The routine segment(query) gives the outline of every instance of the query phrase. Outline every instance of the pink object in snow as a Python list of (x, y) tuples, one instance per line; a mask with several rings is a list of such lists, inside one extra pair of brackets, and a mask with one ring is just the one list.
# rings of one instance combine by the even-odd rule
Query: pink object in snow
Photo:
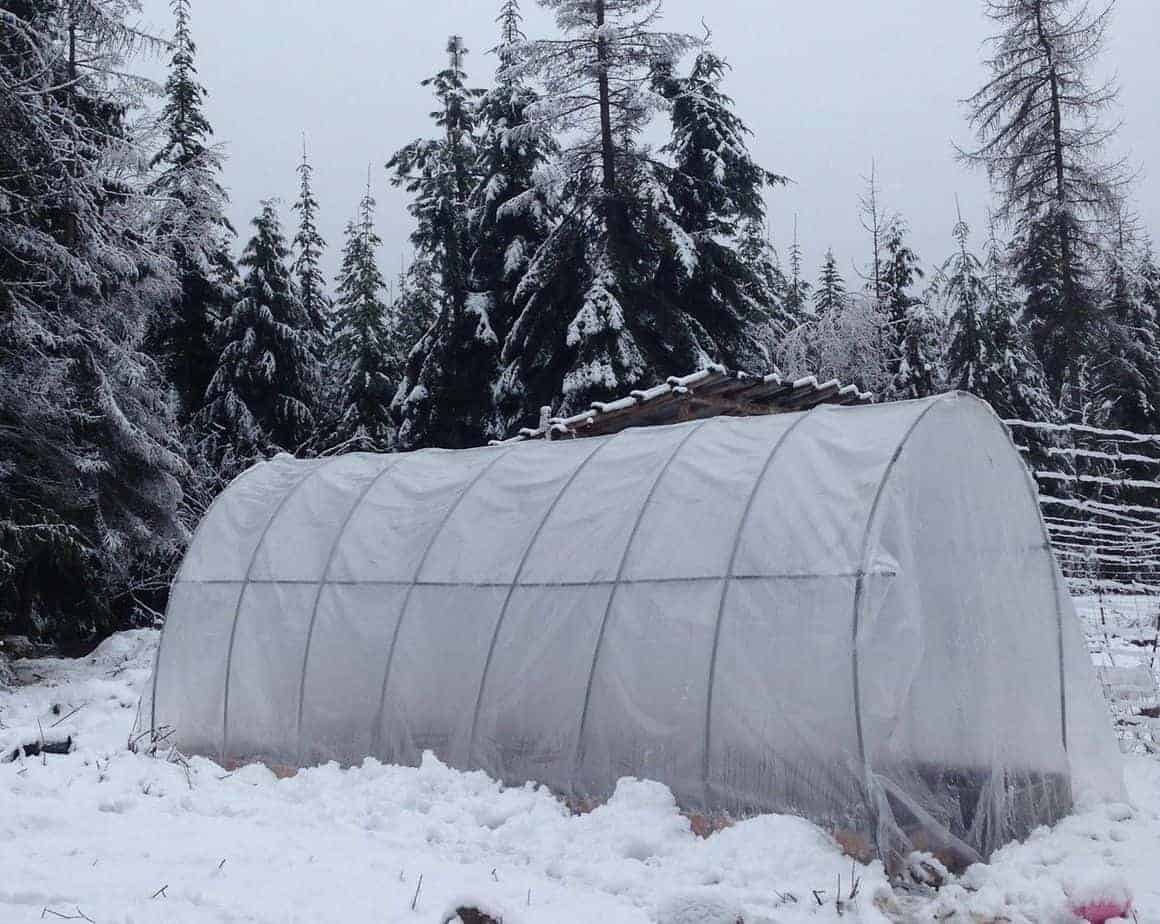
[(1104, 900), (1086, 903), (1072, 909), (1077, 916), (1090, 924), (1104, 924), (1108, 921), (1120, 918), (1127, 919), (1131, 911), (1131, 900), (1121, 901)]

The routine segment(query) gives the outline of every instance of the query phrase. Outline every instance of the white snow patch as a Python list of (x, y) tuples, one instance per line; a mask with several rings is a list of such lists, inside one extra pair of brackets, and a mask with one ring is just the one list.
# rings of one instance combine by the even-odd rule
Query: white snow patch
[[(1142, 755), (1128, 758), (1126, 776), (1133, 805), (1095, 805), (996, 853), (990, 865), (977, 865), (936, 892), (892, 890), (879, 863), (856, 865), (819, 828), (797, 817), (770, 815), (746, 820), (704, 839), (696, 836), (666, 787), (644, 780), (622, 779), (608, 804), (574, 816), (551, 794), (534, 786), (505, 788), (482, 773), (456, 773), (428, 754), (418, 768), (386, 766), (372, 759), (347, 770), (330, 763), (282, 779), (261, 765), (229, 772), (208, 759), (192, 757), (187, 766), (130, 752), (127, 746), (140, 694), (149, 680), (158, 633), (144, 630), (116, 635), (85, 659), (15, 662), (23, 687), (0, 692), (0, 758), (41, 737), (73, 737), (73, 754), (0, 762), (0, 922), (36, 921), (48, 910), (73, 917), (79, 910), (96, 922), (344, 922), (363, 921), (444, 922), (458, 907), (473, 907), (509, 924), (736, 924), (881, 924), (886, 921), (1007, 922), (1014, 924), (1077, 924), (1076, 909), (1130, 901), (1139, 921), (1160, 921), (1160, 763)], [(860, 880), (855, 900), (847, 899), (854, 875)]]

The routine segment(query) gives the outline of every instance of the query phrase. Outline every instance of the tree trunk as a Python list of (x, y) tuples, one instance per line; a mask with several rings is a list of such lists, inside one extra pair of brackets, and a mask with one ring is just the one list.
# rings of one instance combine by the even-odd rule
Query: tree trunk
[[(612, 121), (612, 106), (608, 70), (610, 57), (606, 39), (602, 37), (597, 40), (596, 52), (598, 69), (597, 74), (601, 137), (602, 186), (604, 197), (605, 218), (612, 254), (621, 254), (626, 249), (628, 232), (628, 219), (623, 201), (618, 193), (615, 156), (616, 152)], [(601, 29), (606, 23), (605, 0), (596, 0), (595, 10), (596, 26)]]
[(1068, 359), (1075, 346), (1074, 341), (1083, 323), (1076, 313), (1078, 307), (1074, 289), (1073, 260), (1067, 211), (1068, 203), (1065, 178), (1064, 144), (1062, 134), (1062, 113), (1058, 72), (1056, 68), (1054, 50), (1044, 30), (1041, 2), (1035, 8), (1037, 36), (1047, 62), (1049, 78), (1052, 127), (1052, 160), (1055, 178), (1056, 226), (1059, 248), (1061, 292), (1064, 300), (1057, 323), (1065, 332), (1064, 356), (1051, 357), (1058, 384), (1062, 391), (1065, 377), (1070, 378), (1070, 385), (1077, 388), (1079, 371)]
[[(606, 39), (602, 37), (597, 40), (598, 89), (600, 117), (603, 179), (602, 186), (608, 196), (614, 195), (616, 190), (615, 175), (614, 143), (611, 118), (611, 105), (608, 66), (609, 57)], [(596, 0), (596, 26), (601, 29), (606, 23), (605, 0)]]

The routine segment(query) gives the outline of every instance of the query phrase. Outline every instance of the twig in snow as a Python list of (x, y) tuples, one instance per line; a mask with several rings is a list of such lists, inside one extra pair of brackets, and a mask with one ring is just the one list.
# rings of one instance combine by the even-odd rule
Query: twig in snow
[(219, 864), (217, 868), (218, 871), (221, 871), (225, 864), (227, 858), (223, 858)]
[(852, 871), (851, 875), (852, 879), (852, 888), (848, 900), (853, 901), (857, 896), (860, 889), (861, 879), (856, 874), (856, 861), (852, 861)]
[(50, 728), (55, 728), (84, 708), (85, 704), (81, 704), (64, 716), (59, 719), (50, 726)]
[(423, 875), (420, 873), (417, 886), (411, 905), (411, 910), (415, 912), (422, 887), (423, 879)]
[(151, 899), (156, 899), (159, 897), (167, 897), (166, 893), (169, 885), (165, 884), (151, 896)]
[(527, 907), (529, 907), (530, 909), (531, 903), (531, 895), (532, 893), (530, 887), (527, 893)]
[(499, 882), (498, 878), (496, 868), (491, 869), (491, 877), (492, 877), (494, 881)]
[(42, 919), (47, 915), (51, 915), (57, 918), (68, 920), (83, 920), (95, 924), (79, 907), (75, 908), (75, 914), (65, 914), (46, 907), (42, 909)]
[(822, 907), (824, 904), (823, 900), (821, 896), (824, 895), (824, 891), (814, 890), (813, 889), (812, 893), (819, 907)]

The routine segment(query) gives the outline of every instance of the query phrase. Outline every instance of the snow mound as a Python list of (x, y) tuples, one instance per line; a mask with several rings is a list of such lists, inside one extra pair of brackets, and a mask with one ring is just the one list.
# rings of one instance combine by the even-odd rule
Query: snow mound
[(735, 903), (726, 900), (713, 892), (703, 891), (683, 892), (669, 897), (660, 903), (654, 916), (655, 924), (744, 924), (744, 914), (742, 908)]
[(1160, 921), (1160, 761), (1132, 757), (1127, 772), (1134, 805), (1096, 805), (997, 853), (990, 866), (977, 866), (940, 888), (891, 889), (879, 863), (855, 864), (824, 831), (797, 817), (765, 816), (745, 820), (705, 838), (698, 837), (666, 787), (646, 780), (621, 779), (609, 801), (586, 814), (572, 814), (550, 793), (536, 786), (504, 787), (481, 772), (457, 773), (428, 753), (419, 767), (386, 766), (372, 759), (348, 770), (331, 763), (281, 778), (260, 764), (229, 771), (204, 758), (165, 760), (132, 753), (127, 746), (140, 695), (148, 683), (158, 633), (145, 630), (114, 636), (85, 659), (20, 661), (22, 687), (0, 691), (0, 754), (46, 737), (73, 737), (74, 752), (0, 763), (0, 921), (32, 921), (59, 915), (102, 922), (339, 922), (388, 920), (421, 924), (490, 924), (592, 924), (878, 924), (936, 919), (955, 924), (1002, 920), (1015, 924), (1073, 924), (1131, 906), (1140, 921)]

